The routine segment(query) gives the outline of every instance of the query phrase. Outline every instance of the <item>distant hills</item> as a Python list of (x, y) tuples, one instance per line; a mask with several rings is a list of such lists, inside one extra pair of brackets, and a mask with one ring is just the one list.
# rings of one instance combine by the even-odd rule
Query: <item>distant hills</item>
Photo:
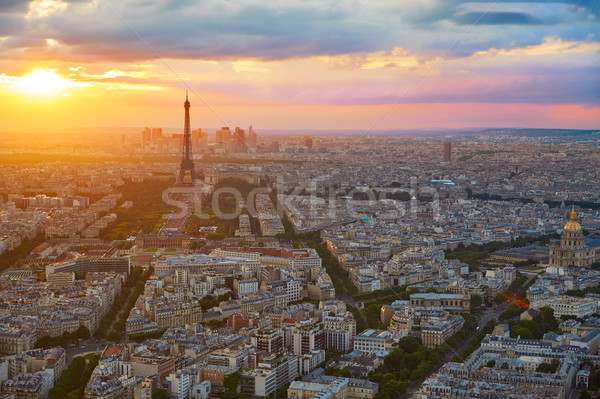
[[(569, 137), (596, 138), (600, 137), (600, 129), (594, 130), (539, 128), (470, 128), (452, 129), (440, 127), (416, 129), (393, 129), (368, 131), (359, 129), (265, 129), (254, 127), (258, 134), (268, 136), (300, 136), (304, 135), (319, 136), (367, 136), (371, 137), (378, 136), (410, 135), (415, 136), (438, 136), (511, 135), (525, 137)], [(97, 135), (102, 134), (140, 134), (144, 128), (140, 127), (100, 127), (78, 128), (66, 128), (59, 131), (54, 130), (17, 132), (14, 133), (26, 133), (31, 137), (52, 133), (58, 136), (69, 136), (75, 134)], [(176, 133), (182, 133), (183, 128), (162, 127), (163, 135), (170, 135)], [(202, 128), (213, 136), (218, 128)], [(7, 131), (0, 131), (0, 136), (10, 136), (12, 133)], [(246, 132), (248, 127), (242, 127)]]
[(584, 136), (591, 135), (600, 136), (600, 130), (588, 130), (566, 129), (545, 129), (523, 128), (516, 128), (514, 129), (485, 129), (480, 132), (484, 134), (509, 134), (517, 136), (534, 137), (552, 137), (575, 136)]

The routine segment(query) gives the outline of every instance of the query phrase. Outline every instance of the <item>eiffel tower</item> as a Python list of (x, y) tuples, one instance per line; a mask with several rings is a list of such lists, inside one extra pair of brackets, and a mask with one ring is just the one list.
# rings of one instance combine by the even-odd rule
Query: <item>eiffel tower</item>
[[(195, 169), (194, 163), (192, 157), (191, 139), (190, 118), (189, 110), (190, 108), (190, 104), (187, 91), (186, 92), (186, 100), (184, 104), (185, 112), (184, 137), (183, 142), (183, 149), (182, 160), (180, 166), (180, 170), (177, 182), (178, 185), (194, 185), (196, 180)], [(185, 182), (186, 172), (189, 172), (192, 181)]]

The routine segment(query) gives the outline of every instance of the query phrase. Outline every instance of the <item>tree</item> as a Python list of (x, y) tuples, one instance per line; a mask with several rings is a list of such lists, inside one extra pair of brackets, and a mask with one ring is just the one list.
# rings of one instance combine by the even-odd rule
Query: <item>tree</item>
[(470, 308), (471, 312), (478, 312), (482, 304), (482, 300), (481, 296), (477, 294), (473, 294), (472, 296), (471, 294)]
[(418, 350), (421, 345), (421, 341), (417, 338), (409, 336), (402, 337), (399, 341), (398, 347), (405, 351), (407, 353), (412, 353)]
[(559, 327), (559, 322), (554, 316), (554, 310), (548, 306), (544, 306), (539, 309), (539, 314), (535, 317), (538, 318), (549, 326), (549, 328), (553, 330)]
[(158, 389), (157, 389), (155, 394), (154, 397), (156, 399), (170, 399), (170, 395), (168, 391), (166, 389), (160, 388)]
[(375, 395), (375, 399), (393, 399), (399, 397), (404, 393), (405, 393), (408, 386), (408, 383), (405, 381), (401, 381), (393, 380), (381, 385), (379, 392)]
[(491, 360), (486, 363), (486, 367), (493, 368), (495, 366), (496, 362), (495, 360)]
[(503, 369), (507, 370), (508, 368), (509, 370), (509, 366), (507, 362), (503, 362), (500, 368)]
[[(78, 356), (74, 357), (70, 365), (63, 373), (53, 388), (49, 391), (48, 398), (53, 399), (73, 398), (74, 399), (83, 397), (83, 392), (88, 381), (94, 369), (98, 363), (99, 355), (95, 354), (89, 354), (84, 357), (82, 356)], [(86, 365), (86, 359), (90, 362)]]
[(239, 383), (239, 381), (241, 374), (237, 371), (233, 373), (225, 376), (224, 379), (223, 385), (224, 389), (229, 390), (236, 391)]
[(340, 369), (329, 366), (325, 368), (324, 373), (325, 375), (339, 377), (347, 377), (347, 378), (351, 377), (351, 373), (346, 369)]
[(90, 332), (88, 328), (83, 325), (80, 325), (78, 329), (74, 332), (73, 337), (76, 339), (81, 339), (85, 340), (90, 338)]
[(110, 341), (115, 342), (119, 341), (121, 337), (121, 333), (119, 331), (113, 330), (108, 334), (107, 339)]
[(217, 300), (218, 299), (214, 296), (209, 295), (204, 297), (200, 300), (201, 307), (203, 311), (206, 311), (211, 308), (218, 305)]
[(277, 390), (276, 395), (277, 398), (287, 398), (288, 394), (287, 393), (289, 385), (286, 385)]
[(222, 399), (247, 399), (247, 396), (243, 394), (237, 392), (239, 382), (241, 375), (239, 371), (230, 374), (225, 376), (223, 385), (225, 389), (218, 393), (218, 397)]
[(559, 360), (557, 359), (553, 359), (551, 363), (548, 363), (544, 362), (540, 363), (536, 369), (537, 372), (548, 373), (555, 373), (558, 368), (560, 364)]
[(383, 375), (381, 380), (380, 385), (383, 385), (390, 381), (397, 379), (395, 378), (397, 377), (393, 374), (391, 373), (387, 373)]
[(379, 304), (373, 304), (368, 306), (365, 310), (365, 315), (370, 328), (372, 328), (377, 329), (381, 323), (380, 316), (381, 305)]

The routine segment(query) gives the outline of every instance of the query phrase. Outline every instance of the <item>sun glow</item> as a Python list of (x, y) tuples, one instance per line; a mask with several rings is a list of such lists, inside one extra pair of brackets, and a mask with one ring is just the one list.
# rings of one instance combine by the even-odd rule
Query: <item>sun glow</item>
[(77, 84), (61, 77), (52, 70), (48, 69), (49, 70), (37, 70), (20, 78), (16, 81), (16, 85), (20, 91), (26, 94), (40, 96), (49, 96), (63, 93), (62, 92), (66, 87), (77, 85)]

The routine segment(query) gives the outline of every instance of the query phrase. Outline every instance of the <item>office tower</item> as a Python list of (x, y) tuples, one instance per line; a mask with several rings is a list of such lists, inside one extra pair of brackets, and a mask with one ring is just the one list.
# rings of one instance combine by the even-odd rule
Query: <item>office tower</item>
[(249, 126), (249, 131), (247, 141), (248, 146), (253, 149), (256, 149), (257, 143), (257, 135), (255, 131), (253, 129), (252, 125)]
[(193, 148), (197, 149), (200, 151), (206, 147), (208, 143), (208, 136), (206, 132), (205, 132), (200, 128), (197, 129), (192, 131), (192, 138)]
[(229, 128), (230, 127), (221, 127), (221, 129), (216, 131), (216, 140), (217, 144), (222, 144), (229, 143), (231, 139), (231, 132)]
[(152, 131), (152, 141), (153, 143), (157, 143), (162, 140), (162, 128), (153, 128)]
[(181, 148), (184, 144), (184, 134), (178, 134), (176, 133), (171, 136), (171, 148)]
[[(180, 185), (187, 184), (195, 185), (195, 168), (192, 156), (190, 122), (190, 115), (189, 111), (190, 107), (190, 103), (188, 99), (187, 90), (186, 92), (186, 100), (184, 104), (185, 112), (183, 147), (182, 160), (180, 166), (180, 170), (177, 183)], [(191, 183), (186, 183), (185, 180), (186, 172), (189, 172), (191, 179)]]
[(444, 142), (443, 145), (443, 161), (446, 162), (450, 162), (452, 157), (451, 152), (451, 143), (449, 142)]
[(313, 146), (313, 142), (311, 137), (307, 135), (305, 135), (303, 139), (305, 145), (309, 151), (311, 151)]
[(151, 139), (151, 129), (147, 127), (146, 126), (142, 132), (142, 145), (145, 146), (150, 143)]
[(235, 127), (235, 150), (238, 152), (246, 152), (247, 146), (246, 142), (245, 131), (239, 127)]

